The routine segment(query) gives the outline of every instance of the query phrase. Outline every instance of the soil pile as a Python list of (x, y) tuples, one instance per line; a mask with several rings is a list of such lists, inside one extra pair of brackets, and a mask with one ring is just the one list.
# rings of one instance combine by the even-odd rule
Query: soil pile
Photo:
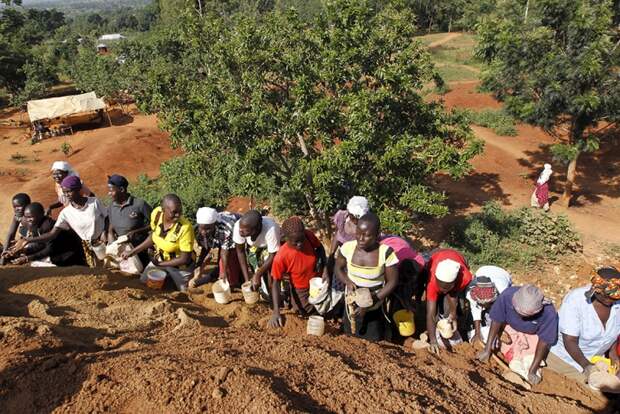
[(227, 305), (216, 305), (207, 286), (204, 293), (186, 295), (174, 292), (155, 292), (142, 287), (136, 279), (112, 273), (95, 273), (83, 268), (55, 269), (6, 268), (0, 270), (0, 404), (4, 413), (49, 412), (150, 412), (183, 413), (208, 411), (245, 412), (442, 412), (449, 413), (579, 412), (610, 411), (606, 401), (551, 373), (545, 371), (545, 381), (530, 392), (503, 380), (498, 366), (480, 364), (474, 360), (475, 350), (468, 345), (459, 348), (458, 354), (443, 353), (437, 359), (426, 352), (388, 343), (377, 344), (341, 335), (332, 326), (322, 338), (305, 336), (305, 321), (287, 313), (285, 327), (278, 330), (266, 330), (269, 308), (261, 304), (251, 307), (243, 303), (240, 292), (234, 292), (234, 301)]

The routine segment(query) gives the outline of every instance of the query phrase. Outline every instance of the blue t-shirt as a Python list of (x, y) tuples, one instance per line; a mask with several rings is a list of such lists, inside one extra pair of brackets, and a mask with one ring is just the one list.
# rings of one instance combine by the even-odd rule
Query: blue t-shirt
[(514, 286), (508, 288), (502, 292), (492, 306), (489, 315), (492, 320), (501, 323), (505, 323), (509, 325), (517, 331), (528, 334), (534, 334), (538, 336), (540, 340), (550, 346), (554, 345), (557, 341), (558, 335), (558, 314), (552, 304), (544, 305), (543, 311), (531, 318), (524, 319), (517, 313), (512, 304), (512, 299), (515, 293), (519, 290), (520, 286)]

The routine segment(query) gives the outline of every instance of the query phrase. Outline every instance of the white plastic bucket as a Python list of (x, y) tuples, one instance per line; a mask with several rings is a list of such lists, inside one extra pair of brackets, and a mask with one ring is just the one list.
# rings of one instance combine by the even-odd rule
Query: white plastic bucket
[(231, 298), (231, 292), (229, 283), (225, 280), (220, 279), (214, 283), (212, 287), (212, 291), (215, 301), (220, 304), (226, 304), (230, 302)]
[(251, 305), (257, 303), (259, 300), (260, 296), (258, 291), (256, 291), (252, 290), (252, 283), (253, 282), (249, 281), (242, 284), (241, 288), (244, 299), (246, 303)]
[(97, 258), (97, 259), (102, 260), (105, 258), (106, 252), (106, 247), (105, 243), (101, 242), (96, 243), (98, 244), (91, 244), (91, 249)]
[(454, 327), (452, 323), (449, 319), (442, 319), (438, 321), (437, 325), (437, 329), (442, 338), (449, 339), (454, 335), (455, 331)]
[(310, 316), (307, 323), (307, 334), (309, 335), (322, 336), (324, 333), (324, 324), (325, 324), (323, 316)]
[(310, 279), (309, 286), (309, 295), (311, 299), (313, 299), (314, 303), (322, 302), (326, 297), (328, 292), (328, 283), (323, 281), (323, 279), (319, 277), (315, 277)]

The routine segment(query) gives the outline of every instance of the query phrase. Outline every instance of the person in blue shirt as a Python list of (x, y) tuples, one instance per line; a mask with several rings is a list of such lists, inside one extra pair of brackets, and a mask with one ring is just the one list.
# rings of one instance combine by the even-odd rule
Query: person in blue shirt
[(553, 305), (545, 299), (541, 290), (535, 286), (529, 284), (521, 287), (515, 286), (507, 288), (497, 299), (494, 303), (489, 314), (491, 321), (489, 336), (484, 349), (477, 355), (478, 359), (484, 362), (488, 361), (497, 339), (507, 324), (517, 332), (532, 335), (536, 335), (538, 339), (533, 360), (527, 373), (527, 381), (533, 384), (539, 384), (542, 378), (539, 373), (539, 369), (542, 362), (547, 357), (550, 347), (557, 343), (558, 331), (558, 315)]

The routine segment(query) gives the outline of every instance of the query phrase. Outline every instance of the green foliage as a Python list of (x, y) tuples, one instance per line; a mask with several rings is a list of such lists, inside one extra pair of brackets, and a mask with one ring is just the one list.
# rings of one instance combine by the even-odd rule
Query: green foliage
[(508, 268), (523, 268), (533, 265), (538, 260), (556, 260), (566, 254), (581, 251), (581, 245), (579, 236), (573, 228), (568, 218), (562, 215), (555, 215), (537, 210), (525, 208), (512, 211), (505, 211), (496, 203), (485, 204), (482, 211), (468, 216), (453, 228), (448, 240), (448, 245), (463, 252), (473, 266), (492, 264)]
[[(620, 48), (615, 47), (620, 39), (620, 33), (615, 25), (613, 3), (608, 0), (540, 0), (529, 2), (528, 19), (525, 18), (523, 2), (499, 1), (496, 12), (483, 20), (478, 31), (480, 40), (477, 55), (489, 65), (482, 77), (484, 87), (505, 102), (505, 106), (510, 113), (527, 122), (541, 127), (558, 137), (565, 136), (565, 128), (569, 131), (567, 144), (573, 148), (556, 147), (556, 155), (576, 160), (579, 152), (598, 148), (598, 143), (588, 143), (585, 132), (602, 120), (617, 121), (620, 116), (620, 78), (617, 71), (620, 61)], [(571, 186), (567, 184), (565, 196), (569, 195)]]
[(62, 143), (60, 147), (61, 152), (66, 156), (70, 155), (73, 150), (72, 146), (67, 142), (66, 141)]
[(126, 80), (121, 71), (121, 66), (114, 55), (99, 55), (96, 50), (95, 46), (90, 40), (85, 40), (79, 48), (77, 57), (75, 59), (71, 68), (71, 76), (75, 83), (76, 88), (84, 92), (95, 91), (98, 96), (110, 101), (120, 96), (126, 88)]
[(512, 116), (501, 109), (496, 110), (492, 109), (485, 109), (481, 111), (475, 111), (468, 109), (454, 109), (453, 111), (466, 119), (470, 123), (492, 129), (496, 134), (504, 136), (516, 136), (517, 134), (515, 119)]
[(328, 216), (354, 194), (365, 194), (378, 212), (393, 212), (389, 228), (411, 228), (410, 217), (416, 213), (438, 215), (447, 214), (442, 195), (428, 187), (429, 177), (441, 170), (458, 179), (470, 171), (469, 160), (481, 151), (481, 143), (473, 139), (468, 125), (444, 111), (438, 103), (425, 103), (419, 92), (425, 84), (438, 77), (427, 51), (419, 42), (411, 41), (414, 31), (411, 12), (394, 1), (377, 11), (368, 0), (328, 1), (325, 9), (307, 24), (294, 10), (274, 10), (260, 14), (238, 13), (224, 17), (205, 12), (202, 18), (192, 9), (178, 17), (178, 21), (144, 41), (130, 41), (118, 52), (127, 57), (122, 73), (141, 108), (158, 112), (162, 127), (171, 133), (172, 142), (188, 154), (162, 166), (162, 186), (169, 191), (185, 191), (190, 203), (214, 204), (233, 194), (268, 199), (277, 214), (287, 215), (292, 212), (312, 217), (318, 227), (328, 227)]

